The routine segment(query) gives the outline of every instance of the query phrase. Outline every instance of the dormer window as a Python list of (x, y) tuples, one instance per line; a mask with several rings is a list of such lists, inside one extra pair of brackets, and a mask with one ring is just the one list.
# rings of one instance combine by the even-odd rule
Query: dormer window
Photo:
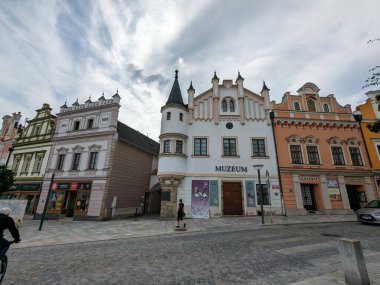
[(324, 112), (328, 112), (326, 113), (330, 112), (329, 105), (327, 104), (323, 104), (323, 106)]
[(299, 102), (294, 102), (294, 108), (296, 111), (300, 111), (300, 106)]
[(73, 130), (79, 130), (80, 122), (81, 121), (76, 121), (74, 122), (74, 126)]
[(233, 100), (232, 99), (229, 103), (230, 107), (230, 112), (235, 112), (235, 105)]
[(227, 101), (224, 99), (222, 102), (222, 110), (223, 112), (227, 112)]
[(308, 110), (314, 112), (316, 111), (316, 107), (315, 102), (313, 99), (308, 99), (307, 102)]

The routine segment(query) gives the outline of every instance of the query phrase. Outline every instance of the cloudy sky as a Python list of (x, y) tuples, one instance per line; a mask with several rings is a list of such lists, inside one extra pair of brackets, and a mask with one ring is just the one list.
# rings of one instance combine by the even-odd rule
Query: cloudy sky
[(367, 44), (368, 40), (380, 37), (380, 1), (333, 0), (319, 1), (304, 0), (230, 1), (226, 0), (128, 1), (107, 0), (55, 1), (50, 0), (31, 1), (1, 0), (0, 5), (0, 117), (21, 110), (24, 119), (34, 117), (36, 111), (44, 102), (49, 103), (56, 114), (66, 100), (71, 105), (78, 97), (80, 104), (90, 97), (96, 100), (104, 92), (107, 99), (118, 89), (122, 99), (119, 120), (158, 141), (160, 129), (160, 108), (167, 100), (174, 78), (174, 70), (179, 69), (179, 80), (185, 102), (187, 102), (187, 89), (191, 79), (198, 95), (210, 87), (214, 69), (220, 79), (236, 79), (238, 70), (245, 79), (245, 87), (257, 93), (261, 90), (263, 80), (267, 82), (272, 100), (280, 101), (284, 92), (289, 91), (293, 94), (306, 82), (313, 82), (321, 89), (320, 96), (335, 95), (341, 105), (351, 104), (353, 108), (365, 97), (365, 92), (372, 89), (362, 89), (371, 67), (380, 64), (380, 42)]

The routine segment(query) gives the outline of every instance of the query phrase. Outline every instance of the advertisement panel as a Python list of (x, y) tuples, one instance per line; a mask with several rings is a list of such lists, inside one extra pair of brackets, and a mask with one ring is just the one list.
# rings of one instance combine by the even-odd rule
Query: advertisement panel
[(192, 183), (192, 196), (191, 205), (192, 217), (195, 218), (209, 218), (209, 207), (210, 203), (209, 196), (209, 181), (201, 180), (193, 180)]
[(341, 201), (342, 199), (339, 187), (338, 180), (334, 179), (327, 179), (327, 184), (330, 200)]

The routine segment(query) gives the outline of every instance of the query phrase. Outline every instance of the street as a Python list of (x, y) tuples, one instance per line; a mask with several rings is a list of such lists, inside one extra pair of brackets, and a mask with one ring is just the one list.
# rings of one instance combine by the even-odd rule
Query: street
[(68, 244), (20, 248), (11, 248), (8, 253), (9, 261), (8, 270), (3, 284), (180, 284), (289, 284), (319, 276), (332, 274), (340, 283), (344, 279), (336, 242), (339, 237), (357, 239), (361, 241), (372, 284), (380, 284), (379, 270), (371, 270), (371, 265), (380, 260), (380, 227), (363, 225), (355, 222), (338, 222), (336, 223), (325, 223), (264, 226), (258, 229), (240, 229), (198, 232), (177, 232), (170, 235), (161, 235), (90, 242), (80, 242)]

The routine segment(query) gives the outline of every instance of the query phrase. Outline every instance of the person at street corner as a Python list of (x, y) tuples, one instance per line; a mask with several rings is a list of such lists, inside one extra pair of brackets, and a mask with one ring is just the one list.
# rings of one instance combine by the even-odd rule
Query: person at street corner
[(14, 219), (9, 216), (11, 209), (9, 208), (1, 208), (0, 211), (0, 258), (2, 258), (6, 253), (9, 248), (11, 243), (6, 239), (4, 237), (4, 229), (8, 229), (14, 239), (14, 242), (17, 243), (21, 241), (19, 232), (15, 225)]
[[(183, 204), (182, 199), (180, 199), (179, 202), (177, 212), (177, 226), (175, 227), (180, 228), (180, 222), (182, 222), (184, 217), (184, 202)], [(186, 223), (183, 223), (183, 227), (185, 228), (186, 227)]]

